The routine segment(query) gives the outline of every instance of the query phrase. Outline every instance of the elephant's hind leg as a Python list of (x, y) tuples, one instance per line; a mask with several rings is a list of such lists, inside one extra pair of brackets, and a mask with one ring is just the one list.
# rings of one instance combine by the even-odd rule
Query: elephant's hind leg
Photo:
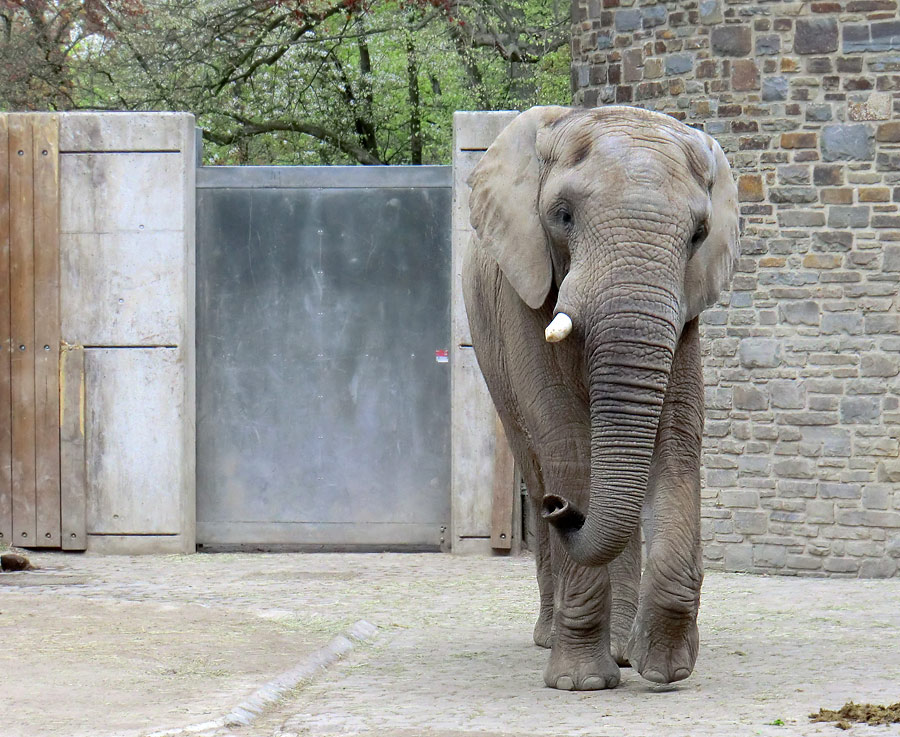
[(539, 512), (539, 506), (535, 503), (533, 513), (536, 536), (536, 545), (535, 556), (537, 567), (537, 577), (540, 596), (540, 606), (538, 618), (534, 628), (533, 637), (535, 644), (541, 647), (550, 648), (552, 643), (552, 632), (554, 605), (554, 587), (551, 563), (549, 524), (541, 516)]
[(661, 418), (645, 503), (643, 523), (647, 542), (647, 564), (641, 581), (638, 610), (627, 652), (630, 662), (645, 679), (660, 683), (669, 683), (687, 678), (693, 670), (699, 647), (697, 616), (703, 575), (700, 542), (700, 453), (703, 422), (703, 391), (697, 323), (696, 319), (686, 326), (677, 349)]
[(610, 622), (611, 640), (611, 654), (619, 666), (631, 665), (625, 653), (637, 611), (641, 573), (641, 530), (636, 529), (624, 551), (608, 565), (612, 591), (612, 598)]

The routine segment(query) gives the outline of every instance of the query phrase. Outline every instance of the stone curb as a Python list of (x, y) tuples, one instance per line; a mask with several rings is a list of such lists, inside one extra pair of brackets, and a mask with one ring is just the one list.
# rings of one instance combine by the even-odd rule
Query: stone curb
[(281, 674), (258, 689), (247, 699), (236, 706), (222, 718), (182, 728), (169, 729), (149, 733), (144, 737), (227, 737), (229, 728), (246, 727), (262, 715), (265, 710), (303, 682), (307, 682), (340, 659), (360, 643), (370, 642), (378, 632), (378, 628), (365, 620), (359, 620), (343, 635), (338, 635), (326, 646), (314, 652), (304, 661), (297, 666)]

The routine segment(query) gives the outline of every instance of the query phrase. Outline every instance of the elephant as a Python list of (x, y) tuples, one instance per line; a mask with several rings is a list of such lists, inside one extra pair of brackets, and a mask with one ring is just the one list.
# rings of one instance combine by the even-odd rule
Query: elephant
[[(463, 293), (475, 354), (536, 512), (536, 560), (540, 605), (534, 643), (551, 649), (543, 680), (550, 688), (593, 691), (619, 685), (621, 667), (629, 665), (652, 683), (673, 683), (692, 673), (699, 648), (697, 617), (703, 575), (700, 542), (700, 464), (704, 401), (698, 317), (728, 283), (740, 248), (737, 191), (724, 150), (707, 134), (664, 114), (621, 105), (586, 109), (546, 106), (522, 112), (498, 136), (469, 176), (471, 237), (462, 264)], [(647, 560), (642, 575), (642, 540)]]

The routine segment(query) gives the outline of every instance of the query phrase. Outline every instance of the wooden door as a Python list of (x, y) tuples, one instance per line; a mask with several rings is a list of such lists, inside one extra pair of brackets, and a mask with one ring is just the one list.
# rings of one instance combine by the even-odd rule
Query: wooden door
[(0, 114), (0, 289), (4, 290), (0, 302), (0, 540), (21, 547), (85, 548), (83, 509), (67, 512), (77, 518), (75, 524), (64, 525), (60, 460), (60, 424), (66, 419), (60, 405), (59, 233), (59, 173), (58, 116), (51, 114)]

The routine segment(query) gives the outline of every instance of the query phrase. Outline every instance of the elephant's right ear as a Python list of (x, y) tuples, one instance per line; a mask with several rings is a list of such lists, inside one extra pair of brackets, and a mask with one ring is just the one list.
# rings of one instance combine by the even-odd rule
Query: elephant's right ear
[(540, 180), (540, 164), (536, 151), (536, 140), (539, 131), (573, 110), (558, 106), (532, 107), (517, 117), (500, 134), (486, 152), (468, 180), (472, 190), (469, 201), (471, 223), (483, 247), (498, 263), (504, 275), (525, 303), (534, 309), (541, 307), (549, 290), (552, 277), (551, 258), (538, 210), (538, 200)]

